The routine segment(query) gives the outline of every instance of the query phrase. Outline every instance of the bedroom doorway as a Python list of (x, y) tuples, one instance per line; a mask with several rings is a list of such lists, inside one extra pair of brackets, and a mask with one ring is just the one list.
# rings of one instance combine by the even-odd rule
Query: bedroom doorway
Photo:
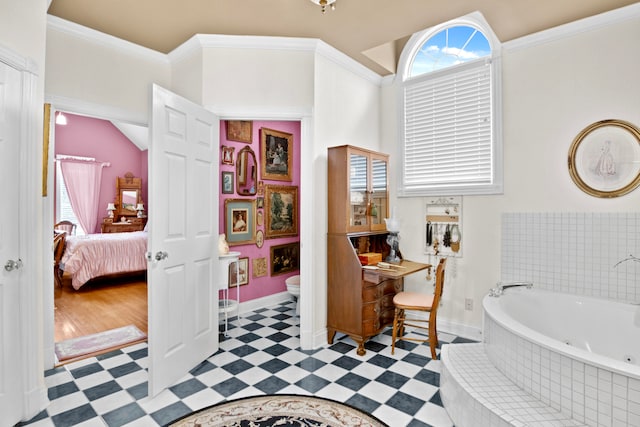
[[(51, 282), (53, 291), (52, 340), (56, 354), (61, 342), (133, 325), (144, 335), (148, 334), (147, 293), (146, 270), (141, 272), (95, 278), (77, 290), (72, 287), (69, 273), (63, 274), (61, 285)], [(101, 114), (74, 113), (64, 110), (67, 125), (55, 124), (56, 113), (52, 115), (52, 147), (51, 158), (55, 159), (58, 154), (88, 158), (111, 163), (103, 172), (98, 224), (94, 232), (99, 234), (103, 217), (107, 217), (107, 203), (113, 201), (116, 190), (116, 177), (130, 171), (144, 181), (142, 198), (147, 201), (147, 165), (146, 142), (123, 131), (117, 122), (101, 118)], [(51, 215), (54, 224), (59, 221), (60, 201), (58, 191), (57, 161), (51, 164), (52, 175), (51, 192), (54, 199)], [(54, 365), (70, 362), (78, 358), (62, 360), (56, 355), (53, 359)], [(135, 126), (145, 130), (140, 134), (146, 134), (146, 126)], [(87, 139), (88, 134), (93, 136), (91, 141)], [(81, 357), (96, 355), (91, 353)], [(107, 141), (114, 142), (110, 147)]]

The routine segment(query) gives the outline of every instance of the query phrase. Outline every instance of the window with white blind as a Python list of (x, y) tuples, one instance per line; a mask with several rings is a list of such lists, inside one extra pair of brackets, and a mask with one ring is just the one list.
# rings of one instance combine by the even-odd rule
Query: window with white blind
[(413, 36), (405, 48), (401, 62), (403, 80), (400, 86), (402, 111), (401, 134), (403, 145), (401, 182), (398, 194), (404, 196), (485, 194), (498, 194), (502, 192), (502, 154), (500, 134), (499, 59), (497, 42), (484, 20), (465, 17)]

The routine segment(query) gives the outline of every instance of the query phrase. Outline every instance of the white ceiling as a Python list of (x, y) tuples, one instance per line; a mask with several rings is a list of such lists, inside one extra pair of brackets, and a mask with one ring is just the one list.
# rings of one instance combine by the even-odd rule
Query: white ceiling
[(167, 54), (195, 34), (253, 35), (318, 38), (351, 57), (380, 75), (384, 76), (395, 72), (395, 63), (408, 37), (416, 32), (475, 11), (481, 12), (502, 43), (522, 36), (635, 3), (635, 0), (348, 0), (337, 0), (335, 11), (329, 10), (323, 16), (319, 6), (308, 0), (114, 0), (102, 1), (80, 0), (52, 0), (49, 10), (50, 14)]

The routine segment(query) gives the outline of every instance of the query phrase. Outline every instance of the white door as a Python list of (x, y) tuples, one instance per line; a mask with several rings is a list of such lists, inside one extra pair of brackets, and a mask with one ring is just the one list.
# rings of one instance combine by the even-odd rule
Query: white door
[(22, 388), (20, 347), (20, 307), (19, 277), (21, 273), (19, 266), (19, 233), (20, 205), (19, 192), (20, 138), (22, 79), (20, 72), (0, 61), (0, 183), (2, 183), (3, 207), (0, 211), (0, 415), (0, 426), (12, 426), (22, 418)]
[(218, 350), (218, 296), (216, 279), (218, 275), (218, 184), (219, 120), (215, 115), (196, 104), (154, 84), (152, 91), (152, 114), (150, 126), (149, 161), (149, 234), (148, 252), (150, 257), (148, 272), (149, 316), (149, 396), (154, 396)]

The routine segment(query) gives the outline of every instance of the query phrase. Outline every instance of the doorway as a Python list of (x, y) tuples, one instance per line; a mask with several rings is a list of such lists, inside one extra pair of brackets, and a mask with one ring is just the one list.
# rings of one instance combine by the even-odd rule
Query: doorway
[[(78, 283), (72, 284), (71, 276), (66, 271), (62, 276), (62, 280), (54, 285), (53, 342), (69, 344), (71, 340), (132, 325), (145, 335), (148, 331), (146, 271), (130, 273), (105, 276), (91, 279), (76, 290)], [(106, 228), (102, 224), (108, 216), (108, 205), (115, 201), (117, 177), (130, 173), (143, 182), (141, 200), (146, 202), (147, 192), (147, 152), (139, 147), (140, 142), (135, 143), (116, 126), (111, 121), (64, 111), (64, 124), (56, 122), (53, 143), (53, 159), (60, 155), (89, 159), (104, 163), (99, 194), (99, 208), (95, 228), (86, 232), (82, 230), (67, 237), (67, 246), (73, 246), (85, 237), (77, 234), (98, 234)], [(58, 162), (53, 162), (52, 169), (54, 177), (51, 187), (54, 199), (52, 216), (54, 223), (67, 217), (60, 217), (60, 212), (70, 211), (69, 201), (60, 195), (60, 185), (63, 181)], [(55, 360), (56, 365), (59, 361), (65, 363), (78, 359), (73, 358), (62, 361)], [(146, 259), (143, 259), (142, 268), (146, 268)], [(56, 345), (56, 354), (62, 345)], [(96, 353), (90, 353), (82, 357), (88, 357)]]
[[(305, 349), (311, 349), (320, 345), (324, 342), (323, 333), (315, 330), (320, 328), (313, 324), (315, 306), (313, 302), (313, 284), (312, 265), (307, 261), (313, 258), (313, 233), (305, 230), (305, 224), (312, 224), (314, 215), (311, 202), (304, 203), (306, 196), (301, 191), (300, 198), (300, 258), (301, 264), (300, 273), (302, 282), (311, 284), (301, 289), (300, 332), (301, 347)], [(305, 109), (281, 114), (270, 111), (256, 112), (254, 117), (265, 117), (275, 121), (288, 121), (293, 120), (301, 122), (301, 147), (300, 151), (301, 173), (301, 182), (300, 187), (312, 187), (313, 181), (313, 149), (311, 127), (312, 120), (311, 113)], [(92, 117), (114, 118), (126, 123), (129, 114), (95, 105), (77, 104), (57, 105), (62, 108)], [(45, 352), (45, 366), (53, 367), (54, 318), (53, 293), (45, 298), (52, 298), (44, 303), (47, 308), (45, 315), (49, 320), (45, 322), (45, 328), (44, 349), (51, 349)], [(239, 118), (246, 117), (241, 110), (232, 113), (228, 111), (220, 115), (224, 118)], [(52, 200), (44, 213), (53, 219)], [(146, 133), (146, 124), (141, 121), (137, 123), (128, 121), (140, 128), (144, 128)], [(53, 161), (48, 166), (53, 168)]]

